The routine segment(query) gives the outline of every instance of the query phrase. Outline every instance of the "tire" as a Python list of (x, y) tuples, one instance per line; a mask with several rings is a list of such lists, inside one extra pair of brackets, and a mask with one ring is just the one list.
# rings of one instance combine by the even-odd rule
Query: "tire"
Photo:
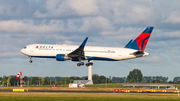
[(77, 66), (81, 66), (81, 63), (77, 63)]
[(32, 63), (34, 61), (30, 60), (29, 62)]
[(84, 62), (81, 62), (81, 65), (84, 65)]

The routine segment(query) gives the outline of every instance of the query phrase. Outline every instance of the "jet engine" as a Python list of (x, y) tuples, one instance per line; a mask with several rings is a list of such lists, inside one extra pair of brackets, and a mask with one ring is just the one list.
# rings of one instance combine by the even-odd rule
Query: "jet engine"
[(57, 54), (56, 56), (56, 60), (59, 61), (63, 61), (70, 60), (70, 57), (65, 56), (65, 54)]

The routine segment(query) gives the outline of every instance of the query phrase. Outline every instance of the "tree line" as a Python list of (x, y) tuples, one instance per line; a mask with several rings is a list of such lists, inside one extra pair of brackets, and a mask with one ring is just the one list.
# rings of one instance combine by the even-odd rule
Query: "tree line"
[[(36, 77), (29, 77), (25, 76), (21, 79), (23, 80), (23, 85), (30, 86), (35, 85), (33, 86), (48, 85), (52, 85), (56, 84), (61, 85), (72, 83), (73, 83), (74, 80), (87, 80), (87, 76), (83, 77), (59, 77), (55, 76), (57, 77), (40, 77), (34, 76)], [(20, 83), (20, 79), (19, 77), (16, 81), (16, 76), (14, 75), (10, 76), (6, 76), (0, 77), (0, 85), (11, 86), (18, 86)]]
[[(126, 77), (112, 77), (112, 79), (110, 75), (110, 77), (106, 77), (102, 75), (94, 74), (92, 75), (93, 83), (96, 84), (111, 83), (171, 83), (180, 84), (180, 77), (174, 77), (173, 81), (170, 81), (168, 82), (168, 77), (158, 76), (143, 76), (143, 75), (139, 69), (135, 69), (132, 71), (130, 71), (128, 76)], [(79, 77), (71, 76), (73, 77), (62, 77), (58, 76), (54, 77), (30, 77), (24, 76), (23, 79), (23, 84), (27, 86), (31, 86), (33, 85), (37, 86), (42, 85), (52, 85), (56, 84), (61, 85), (65, 85), (71, 83), (73, 83), (74, 80), (88, 80), (88, 78), (87, 76)], [(20, 84), (20, 79), (16, 80), (16, 76), (14, 75), (10, 76), (6, 76), (0, 77), (0, 85), (12, 86), (16, 86)]]

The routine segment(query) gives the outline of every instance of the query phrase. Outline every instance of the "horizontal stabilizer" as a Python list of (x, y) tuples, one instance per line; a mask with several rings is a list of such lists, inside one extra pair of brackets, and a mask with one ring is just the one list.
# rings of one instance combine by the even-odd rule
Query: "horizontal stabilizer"
[(144, 51), (137, 51), (133, 53), (130, 53), (130, 55), (135, 55), (137, 57), (142, 57), (144, 55)]

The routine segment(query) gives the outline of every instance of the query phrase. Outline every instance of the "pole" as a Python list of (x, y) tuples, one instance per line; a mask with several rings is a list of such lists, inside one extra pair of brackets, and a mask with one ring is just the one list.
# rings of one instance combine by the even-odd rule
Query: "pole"
[(39, 78), (39, 87), (40, 85), (40, 76)]
[(51, 84), (51, 76), (50, 78), (50, 86)]
[(20, 74), (20, 87), (22, 87), (22, 74)]
[[(88, 80), (92, 81), (92, 65), (89, 65), (88, 68)], [(88, 63), (92, 63), (94, 61), (90, 60), (89, 59)]]
[[(106, 89), (107, 87), (107, 76), (106, 78)], [(106, 77), (107, 75), (107, 68), (106, 70)]]
[(92, 64), (93, 61), (92, 60), (88, 60), (88, 65), (89, 63), (88, 70), (88, 77), (89, 83), (87, 84), (93, 84), (92, 75), (92, 68), (93, 62)]
[(55, 85), (56, 83), (56, 76), (55, 78)]
[(28, 88), (29, 86), (29, 68), (28, 70)]
[(65, 78), (65, 86), (66, 84), (66, 76)]

